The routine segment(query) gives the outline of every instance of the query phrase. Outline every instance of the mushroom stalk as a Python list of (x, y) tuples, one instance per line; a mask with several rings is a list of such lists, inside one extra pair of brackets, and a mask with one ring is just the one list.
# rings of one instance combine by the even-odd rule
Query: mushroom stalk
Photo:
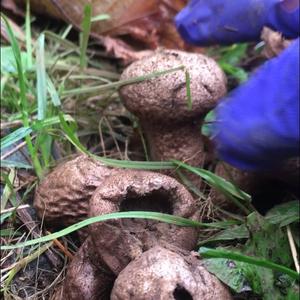
[[(204, 145), (201, 134), (201, 124), (207, 112), (215, 106), (218, 99), (226, 93), (226, 80), (224, 74), (215, 61), (201, 54), (187, 53), (181, 51), (169, 50), (158, 51), (153, 55), (135, 62), (125, 69), (121, 77), (123, 79), (150, 74), (156, 71), (174, 68), (179, 66), (183, 66), (185, 70), (180, 70), (155, 78), (141, 82), (125, 86), (120, 89), (120, 94), (126, 108), (138, 117), (143, 129), (149, 147), (152, 159), (157, 160), (167, 160), (174, 159), (185, 161), (194, 166), (203, 166), (205, 159)], [(188, 108), (187, 97), (187, 84), (189, 84), (192, 100), (192, 109)], [(186, 73), (188, 73), (190, 78), (190, 83), (186, 83)]]
[(201, 122), (196, 121), (184, 124), (180, 123), (169, 126), (165, 126), (165, 124), (156, 123), (152, 123), (148, 120), (143, 120), (141, 123), (147, 141), (149, 146), (151, 158), (156, 161), (174, 159), (184, 161), (194, 166), (203, 166), (205, 159), (205, 154), (203, 151), (203, 142), (200, 134)]

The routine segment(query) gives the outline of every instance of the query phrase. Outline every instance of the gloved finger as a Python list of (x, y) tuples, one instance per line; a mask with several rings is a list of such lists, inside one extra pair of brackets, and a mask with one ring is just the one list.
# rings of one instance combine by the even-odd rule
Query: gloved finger
[(214, 128), (215, 141), (218, 154), (220, 158), (241, 169), (250, 169), (268, 168), (289, 157), (298, 156), (300, 150), (299, 125), (299, 38), (277, 57), (272, 59), (267, 62), (244, 84), (238, 88), (219, 104), (215, 111), (216, 115), (216, 122)]
[(199, 45), (224, 44), (230, 44), (238, 42), (242, 42), (258, 40), (263, 27), (267, 26), (282, 33), (288, 38), (296, 38), (299, 34), (299, 0), (241, 0), (237, 1), (227, 0), (192, 0), (175, 18), (176, 27), (183, 39), (192, 44)]

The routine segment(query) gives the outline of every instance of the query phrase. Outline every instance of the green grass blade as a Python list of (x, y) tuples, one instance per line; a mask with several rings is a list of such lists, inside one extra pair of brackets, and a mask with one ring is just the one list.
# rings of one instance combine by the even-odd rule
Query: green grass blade
[(220, 226), (219, 222), (211, 223), (203, 223), (180, 217), (156, 212), (132, 211), (127, 212), (120, 212), (108, 214), (103, 215), (89, 218), (83, 221), (79, 222), (64, 229), (46, 236), (13, 245), (3, 245), (1, 250), (6, 250), (20, 248), (36, 244), (50, 241), (61, 237), (71, 233), (89, 225), (97, 222), (101, 222), (113, 219), (133, 218), (142, 219), (147, 219), (159, 221), (180, 226), (201, 227), (217, 228)]
[(36, 58), (36, 68), (37, 84), (36, 88), (37, 92), (38, 112), (38, 120), (42, 120), (46, 117), (47, 99), (47, 83), (46, 78), (45, 57), (45, 49), (44, 51), (45, 38), (44, 34), (41, 34), (37, 41)]
[(61, 106), (61, 103), (60, 98), (56, 89), (50, 77), (46, 74), (47, 89), (49, 93), (51, 100), (54, 106), (59, 107), (57, 106)]
[(45, 30), (44, 33), (46, 38), (50, 39), (56, 42), (57, 42), (66, 48), (73, 49), (77, 49), (78, 47), (77, 45), (73, 43), (68, 40), (67, 40), (55, 33), (47, 30)]
[(25, 28), (26, 42), (27, 58), (27, 62), (28, 68), (32, 68), (32, 60), (33, 62), (32, 55), (32, 44), (31, 29), (30, 10), (30, 0), (27, 0), (26, 3), (26, 9)]
[(76, 135), (68, 125), (63, 114), (59, 112), (60, 123), (63, 130), (65, 134), (67, 139), (81, 152), (90, 156), (97, 160), (98, 160), (109, 166), (123, 168), (143, 169), (152, 170), (170, 169), (174, 168), (173, 162), (149, 162), (131, 161), (112, 159), (105, 158), (97, 156), (89, 152), (80, 142)]
[(93, 158), (102, 162), (108, 166), (120, 168), (138, 169), (147, 170), (157, 170), (170, 169), (174, 169), (174, 166), (172, 162), (152, 162), (132, 161), (122, 160), (103, 158), (105, 157), (100, 157), (92, 154), (88, 154)]
[[(33, 130), (38, 131), (41, 129), (43, 129), (49, 127), (53, 125), (59, 124), (61, 121), (59, 117), (60, 116), (54, 116), (45, 119), (41, 121), (35, 121), (37, 122), (33, 123), (32, 128)], [(63, 114), (62, 115), (65, 121), (71, 122), (75, 122), (71, 115)]]
[(280, 272), (284, 273), (288, 275), (292, 278), (298, 280), (299, 280), (299, 274), (295, 271), (286, 267), (272, 262), (267, 260), (249, 256), (245, 255), (239, 253), (226, 250), (222, 250), (210, 249), (205, 247), (201, 247), (199, 250), (200, 255), (205, 258), (223, 258), (230, 259), (263, 267), (271, 269)]
[(82, 71), (85, 67), (86, 67), (87, 63), (86, 51), (87, 49), (90, 31), (91, 26), (92, 8), (90, 4), (84, 6), (84, 13), (83, 20), (81, 26), (82, 31), (81, 35), (80, 44), (80, 67)]
[(1, 229), (0, 232), (0, 236), (3, 237), (19, 236), (20, 236), (20, 233), (13, 228), (7, 228), (5, 229)]
[(33, 167), (31, 165), (20, 162), (13, 161), (9, 160), (1, 160), (1, 167), (10, 168), (27, 169), (32, 169)]
[(14, 183), (16, 175), (16, 171), (14, 169), (10, 169), (9, 175), (5, 174), (2, 175), (4, 180), (5, 184), (2, 195), (1, 196), (1, 210), (5, 209), (6, 206), (9, 199), (11, 199), (11, 201), (16, 202), (15, 196), (16, 197), (13, 183)]
[(142, 76), (134, 77), (127, 79), (123, 80), (98, 86), (85, 88), (83, 87), (76, 89), (68, 90), (63, 92), (63, 96), (77, 95), (82, 94), (89, 93), (106, 91), (114, 88), (117, 89), (123, 86), (140, 82), (162, 76), (175, 71), (184, 70), (184, 66), (180, 64), (180, 66), (173, 68), (165, 70), (158, 71), (148, 74)]
[[(11, 28), (5, 16), (2, 13), (1, 16), (4, 21), (13, 51), (17, 67), (19, 83), (20, 93), (20, 100), (21, 106), (22, 120), (24, 127), (30, 127), (29, 111), (27, 98), (26, 95), (27, 89), (25, 75), (22, 64), (21, 56), (21, 52), (19, 46)], [(42, 168), (38, 158), (35, 152), (30, 136), (26, 134), (25, 138), (28, 149), (37, 175), (40, 178), (42, 174)]]
[(188, 71), (186, 70), (185, 71), (186, 88), (187, 102), (187, 106), (190, 111), (192, 108), (192, 98), (190, 84), (190, 75)]
[[(0, 143), (1, 151), (7, 147), (8, 147), (21, 140), (30, 134), (35, 131), (39, 131), (40, 130), (56, 124), (59, 124), (61, 122), (59, 117), (57, 116), (53, 116), (55, 117), (50, 117), (45, 119), (41, 121), (34, 122), (31, 127), (23, 127), (19, 128), (2, 138)], [(70, 122), (74, 122), (74, 119), (69, 115), (63, 115), (64, 119)]]
[[(50, 117), (38, 122), (34, 122), (31, 127), (22, 127), (17, 129), (11, 133), (1, 139), (1, 149), (3, 149), (9, 146), (10, 146), (20, 140), (34, 131), (37, 131), (43, 128), (46, 128), (53, 125), (60, 123), (60, 120), (58, 116), (53, 116), (55, 117)], [(69, 115), (63, 115), (65, 120), (66, 120), (70, 122), (74, 122), (74, 119)]]
[(0, 225), (2, 225), (5, 220), (10, 217), (11, 217), (11, 216), (13, 213), (13, 211), (9, 211), (11, 212), (6, 212), (2, 213), (1, 211), (0, 220)]
[(59, 112), (59, 114), (60, 124), (65, 134), (67, 139), (80, 151), (85, 154), (89, 154), (87, 150), (80, 142), (74, 131), (68, 125), (66, 121), (62, 112)]
[(5, 148), (10, 146), (32, 133), (32, 129), (29, 127), (21, 127), (12, 132), (1, 139), (1, 151)]
[(251, 196), (223, 178), (207, 170), (190, 166), (184, 163), (179, 161), (173, 160), (174, 164), (187, 170), (201, 177), (206, 180), (208, 184), (212, 186), (227, 196), (241, 209), (247, 214), (251, 213), (249, 209), (239, 201), (236, 200), (236, 198), (243, 200), (247, 204), (249, 204), (251, 200)]
[(23, 122), (25, 127), (29, 126), (28, 107), (28, 105), (26, 95), (27, 88), (26, 87), (25, 80), (25, 76), (23, 70), (22, 62), (21, 57), (21, 52), (19, 46), (11, 28), (5, 16), (1, 14), (3, 20), (4, 20), (9, 38), (12, 48), (17, 68), (19, 82), (20, 94), (20, 99), (22, 111), (22, 116)]

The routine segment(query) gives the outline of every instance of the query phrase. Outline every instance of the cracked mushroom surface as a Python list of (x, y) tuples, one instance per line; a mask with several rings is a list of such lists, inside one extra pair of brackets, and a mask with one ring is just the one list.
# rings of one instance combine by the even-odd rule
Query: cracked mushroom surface
[(211, 274), (202, 266), (200, 261), (194, 256), (190, 255), (183, 255), (175, 251), (173, 251), (157, 246), (143, 253), (141, 257), (133, 261), (120, 273), (115, 282), (111, 295), (111, 300), (148, 300), (152, 299), (159, 300), (210, 300), (214, 299), (221, 300), (231, 300), (232, 298), (228, 290), (216, 277)]
[[(54, 296), (54, 300), (63, 299), (71, 300), (80, 299), (108, 299), (107, 293), (111, 288), (116, 277), (131, 261), (139, 257), (146, 251), (158, 245), (179, 249), (191, 250), (196, 246), (198, 233), (196, 228), (176, 226), (153, 220), (139, 219), (115, 219), (91, 224), (88, 229), (89, 235), (73, 259), (68, 269), (64, 283)], [(196, 202), (184, 186), (171, 177), (154, 172), (131, 170), (119, 170), (114, 175), (107, 177), (94, 192), (90, 202), (90, 211), (89, 216), (96, 216), (119, 211), (152, 211), (166, 213), (195, 220), (197, 220), (199, 215)]]
[[(96, 189), (90, 201), (90, 216), (94, 216), (121, 211), (151, 211), (164, 213), (186, 218), (197, 220), (199, 216), (199, 212), (196, 202), (186, 188), (174, 179), (168, 176), (152, 172), (130, 170), (130, 172), (126, 171), (121, 171), (114, 175), (104, 181), (103, 185)], [(98, 259), (104, 261), (116, 275), (132, 260), (139, 256), (145, 251), (154, 246), (159, 245), (170, 244), (187, 250), (191, 250), (195, 247), (197, 240), (197, 229), (190, 227), (182, 227), (152, 220), (140, 219), (118, 219), (91, 224), (89, 228), (91, 239), (95, 249), (100, 249), (97, 253)]]
[(106, 166), (100, 162), (93, 159), (85, 155), (81, 155), (73, 159), (60, 164), (42, 180), (35, 192), (34, 202), (34, 206), (39, 217), (52, 226), (66, 227), (82, 220), (88, 217), (89, 200), (96, 188), (102, 183), (104, 179), (112, 175), (117, 170)]
[[(170, 50), (158, 50), (155, 54), (135, 62), (125, 69), (120, 79), (127, 79), (177, 67), (184, 66), (185, 69), (174, 72), (145, 81), (124, 86), (120, 90), (120, 94), (124, 104), (127, 109), (138, 117), (150, 149), (150, 153), (153, 160), (164, 160), (175, 159), (186, 161), (190, 164), (196, 166), (202, 166), (204, 162), (205, 158), (203, 147), (203, 142), (201, 138), (200, 127), (207, 112), (215, 106), (217, 102), (226, 92), (226, 79), (223, 72), (214, 60), (201, 54), (188, 53), (180, 51)], [(192, 101), (192, 109), (189, 109), (187, 104), (186, 79), (185, 70), (189, 73), (190, 79), (190, 86)]]

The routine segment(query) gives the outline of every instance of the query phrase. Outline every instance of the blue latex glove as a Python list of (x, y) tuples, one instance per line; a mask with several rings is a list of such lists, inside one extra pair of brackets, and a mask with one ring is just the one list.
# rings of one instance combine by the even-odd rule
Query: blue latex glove
[(215, 141), (220, 158), (239, 168), (250, 170), (268, 168), (278, 163), (287, 158), (299, 155), (299, 147), (300, 143), (299, 136), (299, 77), (299, 39), (298, 39), (278, 57), (272, 59), (267, 62), (244, 84), (238, 88), (219, 104), (216, 110)]
[(249, 41), (258, 40), (263, 27), (266, 26), (282, 33), (286, 38), (296, 38), (299, 34), (299, 0), (204, 0), (193, 0), (176, 16), (175, 21), (177, 29), (183, 38), (189, 43), (197, 45), (226, 44)]
[[(254, 73), (250, 80), (238, 88), (219, 104), (216, 110), (216, 124), (214, 128), (214, 140), (220, 158), (241, 169), (250, 170), (265, 169), (277, 164), (287, 158), (299, 155), (299, 60), (299, 39), (277, 57), (270, 60)], [(234, 42), (254, 40), (259, 38), (262, 28), (266, 25), (283, 33), (286, 37), (293, 38), (299, 36), (299, 0), (241, 0), (237, 1), (229, 0), (192, 0), (186, 8), (177, 15), (176, 20), (177, 27), (182, 36), (187, 41), (199, 45), (206, 45), (214, 43), (228, 44)], [(234, 28), (235, 30), (227, 30), (226, 28)]]

